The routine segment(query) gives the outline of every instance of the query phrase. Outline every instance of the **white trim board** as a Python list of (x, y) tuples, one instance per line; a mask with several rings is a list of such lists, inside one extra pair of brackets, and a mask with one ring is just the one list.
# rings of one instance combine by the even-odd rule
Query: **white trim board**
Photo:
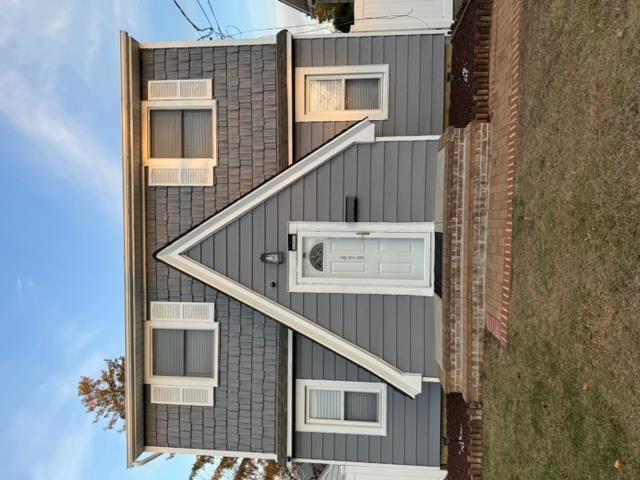
[(292, 35), (294, 39), (298, 40), (313, 39), (336, 38), (345, 38), (382, 36), (415, 35), (438, 35), (449, 36), (447, 31), (442, 29), (418, 29), (414, 30), (406, 30), (401, 32), (395, 31), (354, 32), (344, 33), (327, 33), (323, 34), (319, 33), (307, 33), (309, 34), (302, 33), (298, 34), (294, 33)]
[(240, 451), (211, 450), (169, 447), (145, 446), (145, 452), (152, 453), (163, 453), (181, 455), (199, 455), (219, 457), (250, 458), (272, 460), (278, 461), (277, 454), (254, 452)]
[[(344, 467), (345, 475), (345, 480), (359, 480), (362, 478), (366, 478), (366, 474), (378, 474), (377, 480), (396, 478), (401, 479), (444, 480), (447, 475), (447, 471), (438, 467), (428, 466), (418, 466), (394, 464), (383, 464), (360, 462), (350, 462), (330, 460), (301, 458), (294, 458), (291, 462), (300, 463), (319, 463)], [(361, 473), (361, 476), (356, 475)]]
[(215, 40), (187, 41), (172, 41), (144, 42), (139, 44), (139, 49), (181, 48), (198, 47), (222, 47), (246, 45), (265, 45), (276, 44), (276, 37), (272, 36), (259, 38), (249, 39)]
[[(435, 258), (435, 227), (433, 223), (425, 222), (404, 223), (378, 222), (310, 222), (290, 221), (288, 225), (288, 233), (297, 235), (299, 248), (288, 252), (288, 292), (335, 293), (412, 295), (421, 296), (433, 296), (433, 285)], [(333, 238), (361, 238), (363, 234), (372, 238), (379, 238), (422, 240), (424, 248), (423, 268), (424, 268), (423, 278), (418, 280), (404, 280), (351, 278), (305, 277), (303, 273), (303, 249), (304, 239), (318, 237), (327, 240)]]
[(440, 383), (440, 379), (436, 377), (423, 377), (422, 380), (425, 383)]
[(293, 331), (289, 329), (287, 333), (287, 413), (287, 434), (286, 457), (289, 458), (293, 455)]
[[(372, 120), (387, 120), (389, 111), (389, 64), (376, 64), (374, 65), (353, 65), (306, 67), (296, 67), (294, 72), (295, 82), (295, 91), (299, 93), (295, 95), (295, 122), (301, 122), (358, 120), (366, 117)], [(341, 91), (341, 109), (338, 110), (307, 112), (307, 94), (308, 80), (315, 80), (336, 80), (342, 82)], [(346, 83), (347, 79), (379, 79), (379, 108), (367, 110), (348, 110), (345, 105), (346, 93)]]
[(383, 136), (375, 138), (375, 142), (412, 141), (439, 141), (442, 135), (419, 135), (417, 136)]
[(375, 126), (366, 119), (353, 126), (284, 171), (238, 200), (194, 229), (165, 247), (155, 255), (157, 259), (223, 292), (326, 347), (361, 366), (413, 398), (422, 392), (422, 375), (418, 373), (410, 373), (402, 371), (378, 357), (272, 300), (182, 254), (183, 253), (281, 190), (326, 162), (355, 143), (370, 143), (374, 141)]
[[(347, 434), (387, 436), (387, 385), (383, 383), (347, 381), (324, 380), (296, 379), (296, 406), (295, 410), (296, 422), (296, 431), (303, 432), (338, 433)], [(351, 421), (344, 418), (346, 407), (346, 392), (354, 392), (373, 393), (377, 394), (378, 403), (377, 408), (378, 420), (373, 422), (357, 421)], [(320, 390), (338, 392), (342, 393), (341, 404), (341, 420), (333, 420), (312, 418), (310, 414), (309, 395), (309, 390)]]
[(286, 36), (287, 40), (287, 89), (287, 117), (288, 139), (288, 165), (294, 164), (294, 155), (293, 148), (294, 106), (293, 83), (294, 79), (293, 74), (293, 57), (292, 59), (293, 45), (292, 34), (288, 31)]
[(138, 433), (143, 436), (144, 432), (137, 432), (136, 405), (136, 400), (143, 392), (136, 392), (135, 360), (137, 356), (135, 325), (136, 304), (135, 283), (140, 280), (135, 278), (135, 243), (134, 206), (135, 174), (133, 166), (134, 151), (133, 142), (133, 93), (131, 89), (133, 82), (132, 63), (131, 52), (133, 39), (124, 31), (120, 31), (120, 63), (121, 87), (122, 143), (123, 190), (123, 212), (125, 284), (125, 299), (124, 303), (125, 317), (125, 358), (129, 360), (125, 361), (125, 415), (127, 427), (126, 432), (126, 459), (128, 468), (134, 467), (136, 460), (140, 453), (137, 444)]

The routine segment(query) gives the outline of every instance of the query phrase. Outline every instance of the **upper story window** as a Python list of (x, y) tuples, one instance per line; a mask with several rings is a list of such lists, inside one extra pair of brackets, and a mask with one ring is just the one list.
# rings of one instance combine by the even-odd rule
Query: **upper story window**
[(434, 223), (371, 223), (289, 222), (289, 234), (296, 236), (296, 249), (289, 252), (289, 290), (293, 292), (338, 293), (361, 293), (433, 296)]
[(213, 168), (217, 163), (216, 132), (216, 101), (212, 98), (212, 86), (210, 78), (205, 80), (183, 80), (149, 81), (149, 100), (142, 102), (143, 160), (149, 171), (148, 179), (151, 186), (208, 186), (213, 184)]
[(218, 323), (214, 321), (214, 304), (206, 303), (171, 302), (151, 302), (149, 318), (145, 328), (145, 383), (151, 385), (151, 402), (162, 403), (213, 406), (213, 389), (218, 383)]
[(357, 120), (367, 117), (372, 120), (382, 120), (388, 117), (388, 82), (389, 72), (388, 65), (362, 65), (357, 66), (319, 67), (296, 68), (296, 121), (302, 122), (309, 121), (328, 121)]
[(298, 379), (296, 383), (296, 431), (335, 433), (345, 433), (369, 435), (386, 435), (386, 416), (387, 408), (386, 385), (382, 383), (354, 382), (318, 380), (306, 380)]

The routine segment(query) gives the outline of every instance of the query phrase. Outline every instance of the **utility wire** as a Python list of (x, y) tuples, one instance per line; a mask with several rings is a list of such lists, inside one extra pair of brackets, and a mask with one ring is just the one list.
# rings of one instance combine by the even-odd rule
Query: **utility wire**
[[(299, 34), (305, 34), (332, 28), (328, 25), (313, 23), (285, 26), (281, 26), (242, 30), (238, 27), (234, 25), (227, 25), (223, 33), (211, 2), (211, 0), (207, 0), (208, 5), (215, 23), (217, 27), (214, 27), (200, 0), (196, 0), (209, 25), (209, 28), (200, 28), (190, 19), (176, 0), (172, 0), (184, 17), (198, 33), (206, 32), (197, 39), (200, 40), (210, 38), (215, 34), (218, 39), (233, 39), (248, 33), (265, 32), (275, 30), (299, 28), (312, 27), (317, 27), (309, 30), (295, 32)], [(357, 21), (377, 19), (388, 19), (393, 20), (399, 18), (411, 18), (420, 21), (426, 28), (430, 28), (428, 24), (418, 17), (411, 15), (414, 9), (410, 9), (406, 14), (364, 17), (345, 21), (333, 24), (334, 27), (345, 25)], [(230, 32), (231, 29), (236, 29), (235, 33)]]
[(174, 3), (179, 10), (183, 16), (191, 25), (197, 32), (203, 32), (211, 30), (212, 29), (206, 28), (201, 28), (199, 27), (190, 19), (182, 8), (177, 1), (178, 0), (173, 0)]
[(201, 0), (196, 0), (196, 1), (198, 5), (209, 25), (210, 30), (214, 31), (214, 29), (210, 19), (209, 18), (206, 11), (203, 7), (200, 1)]
[(214, 21), (216, 25), (218, 34), (221, 36), (223, 36), (221, 28), (214, 10), (212, 4), (210, 0), (207, 0), (208, 5), (213, 17)]

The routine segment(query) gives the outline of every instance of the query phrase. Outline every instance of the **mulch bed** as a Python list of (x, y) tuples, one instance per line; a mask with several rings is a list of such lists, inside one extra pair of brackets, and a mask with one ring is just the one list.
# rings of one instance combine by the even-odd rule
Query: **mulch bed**
[(468, 480), (470, 477), (470, 466), (468, 462), (468, 449), (470, 444), (469, 411), (468, 406), (461, 394), (457, 393), (446, 394), (446, 404), (447, 430), (446, 435), (448, 443), (448, 455), (447, 460), (448, 480)]
[(474, 75), (475, 61), (476, 25), (478, 2), (474, 0), (470, 0), (470, 4), (459, 24), (452, 39), (452, 61), (450, 81), (450, 91), (449, 124), (457, 128), (463, 128), (476, 118), (476, 106), (474, 100), (474, 96), (477, 89), (477, 80)]

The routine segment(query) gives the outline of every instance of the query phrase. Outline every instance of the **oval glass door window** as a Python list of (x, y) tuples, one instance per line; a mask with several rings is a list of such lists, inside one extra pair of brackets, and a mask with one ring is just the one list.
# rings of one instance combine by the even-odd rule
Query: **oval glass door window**
[(323, 270), (323, 254), (324, 248), (322, 242), (321, 242), (314, 245), (309, 253), (309, 261), (314, 269), (320, 272), (324, 271)]

